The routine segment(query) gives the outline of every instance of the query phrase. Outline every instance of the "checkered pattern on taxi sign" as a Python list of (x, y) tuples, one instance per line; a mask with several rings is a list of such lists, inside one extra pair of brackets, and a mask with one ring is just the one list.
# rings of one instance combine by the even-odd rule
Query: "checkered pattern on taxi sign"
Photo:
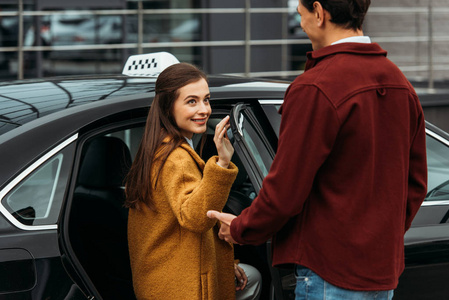
[(130, 56), (127, 61), (122, 72), (122, 74), (130, 76), (156, 77), (166, 68), (171, 65), (179, 62), (177, 58), (171, 54), (167, 52), (159, 52), (155, 53), (136, 55)]

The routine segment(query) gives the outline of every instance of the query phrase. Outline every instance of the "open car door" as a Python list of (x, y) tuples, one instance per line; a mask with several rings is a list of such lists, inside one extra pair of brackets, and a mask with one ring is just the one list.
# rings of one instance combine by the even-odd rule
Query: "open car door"
[[(256, 116), (254, 108), (249, 105), (243, 104), (238, 104), (231, 110), (230, 123), (231, 127), (228, 131), (228, 135), (233, 143), (234, 148), (238, 156), (239, 156), (251, 182), (254, 188), (257, 195), (261, 187), (263, 179), (267, 175), (275, 155), (275, 151), (266, 134), (267, 130), (261, 125)], [(285, 299), (289, 299), (294, 298), (294, 289), (296, 284), (296, 280), (292, 269), (281, 269), (272, 267), (271, 258), (271, 241), (267, 241), (267, 258), (272, 280), (272, 285), (270, 299), (274, 299), (278, 300)]]

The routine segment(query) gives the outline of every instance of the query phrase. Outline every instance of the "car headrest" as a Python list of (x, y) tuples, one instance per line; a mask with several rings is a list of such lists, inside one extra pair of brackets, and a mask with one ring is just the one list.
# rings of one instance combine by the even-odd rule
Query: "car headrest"
[(121, 139), (114, 137), (99, 137), (90, 142), (86, 151), (85, 152), (78, 178), (78, 184), (88, 187), (103, 188), (123, 187), (125, 177), (128, 172), (131, 165), (132, 161), (129, 149), (125, 143)]

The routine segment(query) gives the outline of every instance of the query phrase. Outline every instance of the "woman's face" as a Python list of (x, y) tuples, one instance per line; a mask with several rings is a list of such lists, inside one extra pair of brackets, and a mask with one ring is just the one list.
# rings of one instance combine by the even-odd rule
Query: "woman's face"
[(200, 134), (205, 132), (207, 128), (206, 125), (211, 112), (210, 102), (209, 104), (210, 94), (208, 84), (205, 79), (202, 78), (179, 89), (179, 97), (175, 100), (173, 108), (173, 114), (175, 121), (181, 132), (187, 138), (191, 139), (195, 133)]

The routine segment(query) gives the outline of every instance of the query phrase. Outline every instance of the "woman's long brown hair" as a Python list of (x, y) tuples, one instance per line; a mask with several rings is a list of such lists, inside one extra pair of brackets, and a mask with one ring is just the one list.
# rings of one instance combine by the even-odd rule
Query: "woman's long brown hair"
[[(203, 79), (207, 80), (206, 74), (194, 66), (186, 63), (178, 63), (167, 68), (158, 76), (155, 89), (155, 96), (148, 115), (143, 136), (136, 155), (126, 179), (125, 188), (126, 197), (125, 206), (131, 208), (138, 208), (141, 203), (145, 204), (151, 209), (155, 209), (152, 197), (152, 190), (156, 185), (158, 177), (167, 158), (171, 152), (182, 144), (185, 140), (178, 127), (172, 114), (174, 102), (179, 97), (179, 89), (189, 84), (197, 81)], [(155, 179), (152, 176), (154, 167), (158, 168)], [(168, 137), (170, 142), (163, 144), (163, 140)]]

